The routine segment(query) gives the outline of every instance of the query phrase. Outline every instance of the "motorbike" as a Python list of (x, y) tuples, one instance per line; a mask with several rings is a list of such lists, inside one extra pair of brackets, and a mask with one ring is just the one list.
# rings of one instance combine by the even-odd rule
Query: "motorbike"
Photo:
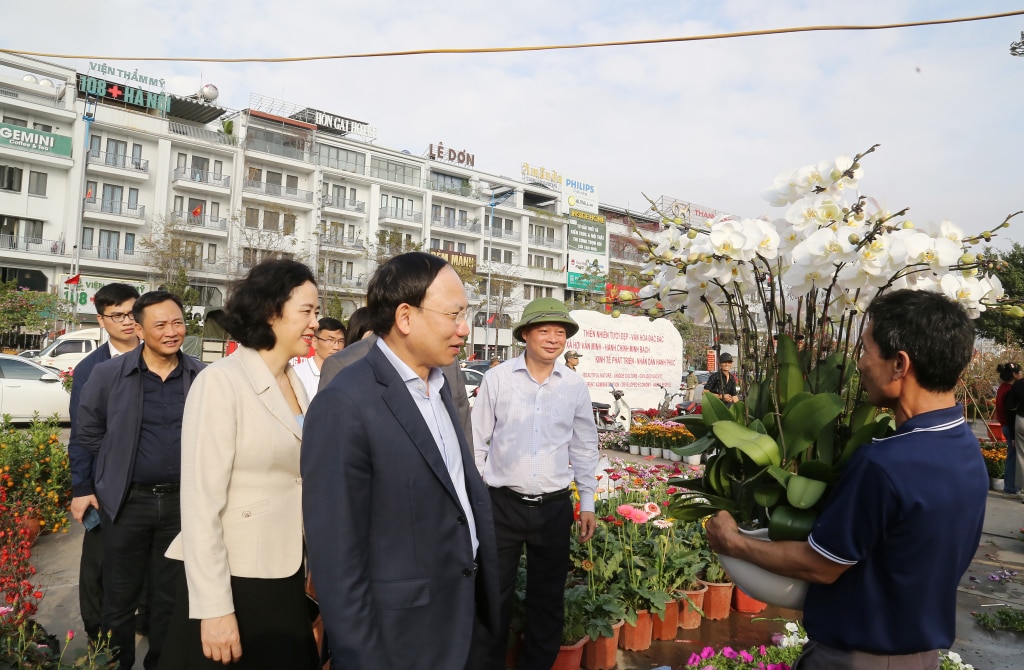
[(632, 424), (648, 423), (649, 419), (644, 413), (638, 410), (632, 410), (624, 398), (624, 391), (616, 389), (610, 384), (610, 392), (614, 402), (610, 404), (592, 401), (592, 405), (596, 427), (599, 432), (614, 431), (619, 430), (628, 432)]

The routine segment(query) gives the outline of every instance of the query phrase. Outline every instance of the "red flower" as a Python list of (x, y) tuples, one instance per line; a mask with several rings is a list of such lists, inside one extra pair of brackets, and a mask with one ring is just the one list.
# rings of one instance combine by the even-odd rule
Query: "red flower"
[(666, 489), (666, 493), (670, 495), (672, 495), (676, 493), (679, 489), (675, 486), (671, 486)]
[(626, 468), (625, 467), (625, 471), (631, 474), (639, 474), (639, 471), (635, 468), (631, 466)]
[(621, 475), (617, 473), (613, 473), (609, 475), (609, 479), (616, 481), (622, 479)]

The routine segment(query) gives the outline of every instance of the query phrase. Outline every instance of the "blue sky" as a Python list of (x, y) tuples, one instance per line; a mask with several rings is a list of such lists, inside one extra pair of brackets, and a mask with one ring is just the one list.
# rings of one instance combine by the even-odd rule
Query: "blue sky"
[[(600, 201), (642, 210), (646, 195), (675, 197), (744, 216), (777, 215), (759, 196), (781, 170), (882, 145), (866, 162), (862, 190), (894, 210), (908, 205), (915, 223), (951, 219), (973, 233), (998, 224), (1006, 214), (1024, 208), (1024, 59), (1009, 56), (1008, 47), (1024, 29), (1024, 16), (982, 22), (885, 31), (813, 33), (662, 45), (531, 53), (425, 56), (276, 64), (120, 63), (168, 80), (168, 91), (190, 94), (206, 81), (219, 86), (222, 104), (244, 109), (252, 92), (358, 119), (378, 127), (379, 144), (420, 155), (437, 142), (475, 154), (477, 169), (516, 177), (521, 162), (543, 165), (597, 186)], [(655, 38), (808, 25), (879, 24), (1024, 10), (1024, 2), (921, 0), (867, 0), (855, 3), (744, 0), (620, 2), (597, 0), (426, 3), (409, 1), (316, 3), (107, 0), (103, 3), (25, 3), (5, 10), (5, 23), (33, 28), (3, 35), (7, 48), (98, 56), (121, 55), (240, 57), (356, 53), (424, 48), (456, 48)], [(1024, 240), (1024, 214), (1006, 239)], [(88, 59), (75, 62), (79, 71), (88, 71)]]

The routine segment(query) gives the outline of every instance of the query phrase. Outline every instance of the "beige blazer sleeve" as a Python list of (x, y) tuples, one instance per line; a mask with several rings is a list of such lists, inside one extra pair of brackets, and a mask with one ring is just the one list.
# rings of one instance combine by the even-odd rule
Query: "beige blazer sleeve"
[[(232, 355), (207, 367), (195, 380), (186, 402), (182, 431), (181, 532), (168, 549), (166, 556), (184, 560), (189, 594), (189, 618), (202, 619), (225, 615), (234, 611), (229, 577), (288, 578), (298, 570), (302, 559), (301, 488), (299, 469), (301, 430), (269, 369), (255, 350), (241, 348)], [(289, 380), (304, 413), (309, 404), (302, 383), (290, 368)]]

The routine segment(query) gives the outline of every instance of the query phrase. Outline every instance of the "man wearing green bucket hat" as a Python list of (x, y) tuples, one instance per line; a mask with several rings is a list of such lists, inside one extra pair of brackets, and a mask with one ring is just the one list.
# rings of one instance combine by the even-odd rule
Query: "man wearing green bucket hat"
[(524, 354), (488, 370), (479, 388), (472, 419), (475, 444), (476, 464), (490, 490), (498, 548), (501, 622), (487, 668), (503, 668), (516, 574), (524, 545), (527, 553), (526, 607), (528, 614), (519, 670), (549, 669), (558, 654), (563, 624), (563, 592), (569, 564), (569, 543), (575, 508), (570, 483), (575, 480), (580, 502), (580, 542), (589, 541), (597, 525), (594, 513), (595, 473), (599, 454), (590, 398), (585, 382), (560, 360), (567, 341), (580, 329), (562, 302), (553, 298), (541, 298), (528, 303), (512, 335), (526, 346)]

